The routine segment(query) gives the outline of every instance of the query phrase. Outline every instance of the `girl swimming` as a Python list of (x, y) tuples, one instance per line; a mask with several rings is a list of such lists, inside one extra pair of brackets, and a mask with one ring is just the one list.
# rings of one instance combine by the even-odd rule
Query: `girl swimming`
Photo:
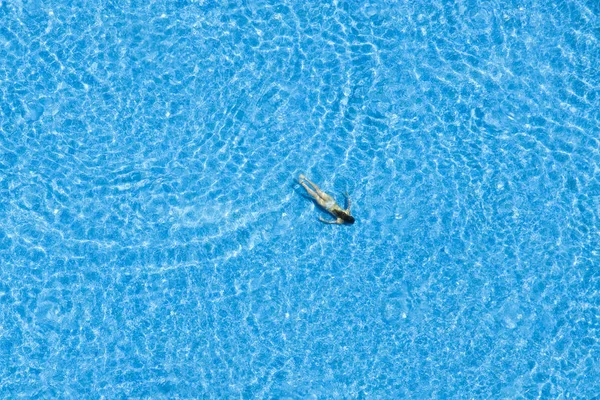
[[(352, 224), (355, 222), (355, 218), (350, 213), (351, 202), (346, 192), (345, 195), (347, 202), (347, 209), (342, 209), (332, 197), (323, 191), (315, 184), (309, 180), (301, 173), (299, 177), (299, 182), (314, 199), (317, 203), (337, 219), (334, 221), (326, 220), (321, 217), (318, 218), (322, 222), (330, 224), (344, 224), (342, 223)], [(307, 185), (307, 183), (311, 185), (312, 189)]]

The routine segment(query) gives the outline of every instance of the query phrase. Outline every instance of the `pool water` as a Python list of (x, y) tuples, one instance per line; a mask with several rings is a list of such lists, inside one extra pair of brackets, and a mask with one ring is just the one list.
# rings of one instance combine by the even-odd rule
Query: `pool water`
[[(590, 0), (436, 1), (228, 1), (116, 2), (0, 0), (0, 398), (266, 398), (289, 399), (356, 398), (581, 398), (600, 396), (600, 3)], [(303, 173), (342, 203), (348, 191), (356, 223), (350, 226), (324, 225), (317, 219), (324, 216), (294, 179)]]

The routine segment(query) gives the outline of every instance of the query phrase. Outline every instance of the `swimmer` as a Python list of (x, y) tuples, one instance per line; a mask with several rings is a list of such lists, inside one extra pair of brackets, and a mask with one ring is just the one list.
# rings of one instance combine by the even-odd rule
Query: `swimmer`
[[(318, 218), (322, 222), (330, 224), (352, 224), (355, 222), (355, 218), (350, 213), (351, 202), (346, 192), (345, 195), (347, 202), (347, 207), (345, 210), (341, 208), (331, 196), (320, 190), (320, 188), (301, 174), (299, 177), (299, 182), (313, 198), (317, 203), (337, 219), (334, 221), (326, 220), (321, 217)], [(306, 183), (310, 184), (313, 189), (310, 188)]]

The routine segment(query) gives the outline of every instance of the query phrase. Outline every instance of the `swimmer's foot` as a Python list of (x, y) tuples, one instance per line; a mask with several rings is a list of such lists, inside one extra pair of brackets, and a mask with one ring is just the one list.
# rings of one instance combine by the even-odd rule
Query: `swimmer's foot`
[(299, 180), (302, 181), (302, 180), (306, 180), (306, 177), (302, 174), (299, 175)]

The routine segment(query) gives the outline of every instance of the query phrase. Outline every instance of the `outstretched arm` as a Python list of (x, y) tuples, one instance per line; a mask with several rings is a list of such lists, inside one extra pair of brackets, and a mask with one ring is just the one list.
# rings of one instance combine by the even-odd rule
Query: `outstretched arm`
[(319, 220), (324, 223), (331, 224), (342, 224), (343, 222), (344, 221), (340, 218), (337, 219), (332, 221), (330, 220), (326, 220), (321, 217), (319, 217)]
[(346, 210), (344, 210), (348, 213), (350, 212), (351, 202), (351, 201), (347, 192), (345, 192), (344, 195), (346, 199)]

